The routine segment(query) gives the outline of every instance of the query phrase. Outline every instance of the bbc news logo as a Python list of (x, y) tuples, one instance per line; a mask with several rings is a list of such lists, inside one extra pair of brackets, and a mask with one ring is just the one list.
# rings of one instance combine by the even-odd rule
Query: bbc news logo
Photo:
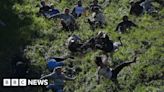
[(3, 86), (8, 87), (12, 86), (12, 87), (16, 86), (14, 87), (23, 86), (21, 87), (26, 86), (47, 86), (48, 84), (48, 80), (46, 79), (41, 79), (43, 80), (37, 79), (3, 79)]

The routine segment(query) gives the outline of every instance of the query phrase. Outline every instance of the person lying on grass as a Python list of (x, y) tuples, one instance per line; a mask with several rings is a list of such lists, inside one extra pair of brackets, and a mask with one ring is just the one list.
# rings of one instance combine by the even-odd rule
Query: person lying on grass
[(88, 40), (83, 42), (80, 41), (82, 41), (79, 36), (75, 35), (70, 36), (67, 41), (67, 44), (66, 44), (69, 50), (74, 53), (75, 52), (79, 52), (83, 53), (87, 52), (91, 50), (101, 50), (105, 53), (112, 53), (118, 50), (120, 46), (123, 46), (123, 44), (121, 40), (121, 37), (118, 37), (118, 40), (120, 41), (114, 42), (110, 39), (109, 38), (109, 37), (106, 32), (104, 32), (100, 31), (96, 36), (92, 37)]
[(112, 40), (110, 38), (107, 34), (108, 33), (100, 31), (94, 39), (95, 39), (95, 47), (100, 50), (101, 50), (106, 53), (111, 53), (116, 51), (120, 48), (119, 47), (123, 45), (121, 39), (121, 37), (118, 37), (119, 42), (115, 42)]

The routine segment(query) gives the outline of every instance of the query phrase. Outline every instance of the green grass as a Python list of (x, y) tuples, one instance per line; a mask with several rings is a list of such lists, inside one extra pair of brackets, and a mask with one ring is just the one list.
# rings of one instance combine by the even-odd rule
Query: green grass
[[(34, 71), (41, 70), (41, 72), (47, 72), (45, 62), (45, 55), (54, 56), (61, 56), (68, 52), (64, 44), (66, 40), (70, 34), (78, 34), (81, 38), (85, 40), (96, 34), (96, 32), (101, 31), (105, 31), (110, 35), (112, 39), (116, 41), (116, 38), (120, 35), (114, 31), (117, 25), (121, 20), (123, 15), (129, 15), (130, 19), (136, 23), (140, 27), (136, 28), (133, 28), (128, 34), (121, 34), (123, 40), (124, 46), (119, 49), (114, 55), (114, 59), (110, 64), (114, 66), (121, 61), (130, 60), (132, 55), (133, 51), (139, 49), (141, 45), (141, 41), (147, 41), (151, 42), (151, 47), (147, 49), (143, 49), (143, 53), (139, 57), (136, 64), (131, 65), (131, 66), (126, 68), (121, 71), (118, 78), (122, 88), (121, 90), (116, 87), (110, 80), (103, 78), (99, 85), (96, 84), (95, 76), (96, 66), (94, 63), (94, 58), (100, 51), (92, 51), (82, 56), (76, 56), (75, 60), (73, 60), (74, 65), (82, 68), (82, 72), (78, 75), (75, 81), (66, 83), (65, 92), (128, 92), (159, 92), (164, 90), (162, 77), (164, 73), (164, 67), (163, 69), (164, 61), (163, 57), (164, 33), (164, 24), (163, 26), (164, 19), (162, 18), (164, 10), (158, 3), (154, 3), (155, 6), (159, 8), (159, 15), (155, 17), (146, 14), (139, 17), (131, 16), (128, 14), (129, 12), (128, 0), (122, 0), (117, 2), (113, 1), (111, 3), (104, 11), (107, 20), (108, 26), (103, 29), (98, 29), (94, 32), (91, 31), (88, 24), (85, 23), (86, 17), (84, 16), (76, 21), (79, 21), (80, 29), (72, 33), (62, 31), (60, 28), (59, 20), (55, 21), (46, 19), (42, 17), (37, 17), (36, 14), (38, 10), (36, 6), (39, 2), (39, 0), (35, 1), (31, 0), (20, 2), (12, 0), (13, 1), (0, 0), (0, 12), (3, 12), (0, 17), (3, 21), (7, 22), (7, 27), (2, 29), (0, 32), (0, 59), (1, 57), (0, 66), (0, 72), (5, 76), (11, 73), (11, 59), (14, 55), (19, 54), (20, 48), (24, 47), (26, 48), (24, 54), (30, 60), (32, 65), (31, 67), (34, 68)], [(71, 0), (71, 2), (64, 0), (60, 4), (54, 3), (55, 6), (59, 8), (62, 12), (64, 8), (68, 7), (72, 8), (74, 4), (72, 5), (77, 0)], [(42, 92), (38, 88), (31, 92)], [(84, 4), (88, 6), (89, 0)], [(54, 2), (54, 0), (50, 0), (48, 1)], [(29, 92), (28, 89), (24, 91)], [(6, 65), (10, 66), (10, 67), (6, 67)]]

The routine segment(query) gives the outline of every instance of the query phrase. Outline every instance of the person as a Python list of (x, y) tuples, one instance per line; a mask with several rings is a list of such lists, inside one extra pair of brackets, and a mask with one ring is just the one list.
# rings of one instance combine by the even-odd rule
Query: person
[(11, 65), (12, 71), (12, 76), (15, 77), (20, 78), (27, 77), (30, 66), (29, 68), (30, 63), (29, 65), (29, 59), (28, 59), (25, 57), (24, 57), (22, 53), (23, 53), (22, 48), (20, 48), (20, 52), (18, 52), (12, 57), (11, 58), (12, 62), (11, 63), (12, 67)]
[(83, 13), (84, 15), (85, 9), (82, 5), (82, 2), (80, 1), (78, 1), (78, 3), (73, 9), (72, 14), (75, 18), (80, 17)]
[(84, 43), (82, 43), (84, 44), (80, 47), (86, 50), (90, 48), (90, 49), (95, 50), (93, 49), (97, 49), (101, 50), (106, 53), (110, 52), (110, 53), (118, 50), (120, 46), (124, 45), (123, 44), (121, 40), (121, 37), (118, 37), (119, 42), (113, 42), (113, 41), (109, 39), (109, 37), (105, 32), (99, 31), (97, 35), (91, 38), (87, 41)]
[(120, 33), (124, 33), (129, 29), (132, 27), (137, 27), (137, 25), (131, 21), (128, 20), (128, 16), (123, 16), (123, 21), (117, 25), (115, 32), (116, 31)]
[[(99, 43), (99, 40), (104, 33), (105, 32), (99, 31), (97, 35), (92, 37), (88, 40), (85, 42), (84, 43), (81, 47), (85, 49), (90, 49), (88, 48), (95, 49), (96, 49), (96, 45), (97, 47)], [(101, 43), (101, 42), (100, 41), (100, 43)]]
[(113, 81), (113, 82), (117, 83), (117, 77), (121, 70), (126, 67), (130, 65), (131, 65), (131, 64), (136, 62), (137, 56), (135, 55), (132, 61), (126, 62), (124, 62), (118, 65), (114, 68), (110, 68), (105, 64), (102, 62), (102, 57), (97, 56), (95, 60), (95, 62), (98, 68), (97, 69), (96, 76), (96, 80), (99, 85), (100, 81), (100, 77), (102, 76), (108, 79)]
[(49, 84), (47, 87), (47, 89), (52, 89), (53, 91), (54, 92), (65, 92), (63, 91), (65, 80), (71, 80), (69, 81), (75, 80), (75, 78), (71, 78), (67, 76), (64, 76), (66, 75), (62, 72), (62, 68), (63, 67), (59, 66), (55, 68), (53, 72), (47, 75), (41, 77), (40, 79), (44, 79), (49, 78), (47, 79), (51, 79), (55, 82), (53, 84)]
[(99, 3), (98, 0), (93, 0), (93, 2), (89, 7), (91, 11), (91, 12), (95, 12), (96, 8), (101, 9), (103, 8), (97, 3)]
[(50, 72), (52, 72), (55, 67), (61, 66), (65, 66), (65, 64), (64, 60), (68, 59), (69, 58), (73, 59), (73, 57), (71, 56), (60, 57), (56, 57), (52, 56), (54, 57), (49, 57), (47, 61), (47, 67)]
[(39, 10), (39, 13), (43, 15), (43, 16), (47, 16), (45, 15), (50, 12), (48, 11), (52, 8), (48, 5), (46, 5), (45, 1), (42, 1), (40, 2), (41, 6)]
[(74, 53), (74, 52), (78, 52), (79, 51), (82, 44), (81, 43), (81, 38), (80, 37), (76, 35), (74, 35), (70, 36), (67, 40), (67, 43), (66, 44), (69, 50)]
[(41, 6), (39, 12), (40, 14), (48, 18), (55, 15), (56, 14), (60, 13), (60, 12), (56, 7), (55, 9), (53, 5), (47, 5), (45, 1), (41, 1)]
[(84, 53), (88, 51), (95, 50), (95, 40), (93, 36), (92, 38), (91, 38), (85, 42), (81, 45), (81, 49), (83, 52)]
[(15, 67), (14, 76), (15, 76), (19, 78), (25, 77), (27, 74), (28, 70), (28, 66), (26, 65), (27, 64), (22, 61), (18, 61), (18, 63), (17, 61)]
[(49, 14), (51, 16), (55, 15), (59, 13), (61, 12), (56, 8), (55, 9), (53, 5), (52, 4)]
[(65, 29), (67, 31), (72, 31), (76, 29), (77, 27), (77, 25), (76, 25), (74, 16), (71, 14), (70, 13), (70, 9), (66, 8), (64, 11), (64, 13), (57, 14), (53, 16), (49, 17), (52, 18), (60, 18), (61, 19), (61, 23), (63, 27), (63, 29)]
[(119, 42), (114, 42), (111, 40), (110, 39), (108, 35), (104, 32), (100, 31), (95, 38), (95, 46), (96, 48), (101, 50), (105, 52), (106, 53), (110, 52), (110, 53), (118, 50), (120, 46), (122, 46), (123, 45), (121, 39), (121, 37), (118, 37)]
[(113, 41), (109, 39), (109, 36), (104, 32), (102, 32), (100, 31), (97, 36), (96, 38), (96, 42), (95, 46), (96, 48), (101, 50), (107, 53), (110, 52), (112, 52), (114, 48), (113, 43)]
[(140, 4), (146, 0), (139, 0), (141, 1), (133, 2), (135, 1), (130, 2), (131, 7), (130, 12), (131, 15), (134, 15), (138, 16), (142, 14), (143, 13), (143, 9), (144, 9)]
[(153, 8), (152, 1), (152, 0), (146, 0), (140, 4), (143, 8), (143, 11), (149, 14), (153, 14), (151, 13), (155, 12), (153, 13), (158, 12)]
[(60, 62), (54, 59), (49, 59), (47, 63), (48, 70), (51, 72), (52, 72), (54, 68), (60, 66), (64, 66), (64, 62)]
[(21, 62), (23, 61), (19, 61), (17, 62), (16, 63), (16, 71), (18, 75), (20, 75), (24, 73), (25, 73), (26, 70), (25, 66), (26, 67), (25, 63)]
[(90, 27), (94, 30), (97, 26), (98, 27), (104, 28), (104, 27), (106, 24), (105, 17), (103, 13), (101, 12), (99, 8), (95, 8), (95, 12), (91, 14), (93, 15), (90, 17), (89, 16), (88, 23), (92, 26)]

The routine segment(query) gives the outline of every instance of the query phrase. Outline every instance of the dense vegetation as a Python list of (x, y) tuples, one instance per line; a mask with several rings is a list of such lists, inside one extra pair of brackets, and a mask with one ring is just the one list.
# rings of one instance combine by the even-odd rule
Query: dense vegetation
[[(129, 5), (129, 0), (112, 0), (109, 6), (104, 9), (104, 11), (108, 25), (108, 26), (103, 29), (98, 29), (94, 32), (89, 29), (89, 24), (85, 23), (86, 19), (86, 16), (82, 16), (82, 18), (77, 19), (80, 26), (80, 29), (73, 32), (74, 33), (66, 32), (62, 31), (58, 20), (56, 21), (37, 16), (38, 9), (37, 4), (39, 4), (39, 0), (0, 0), (0, 19), (6, 23), (6, 27), (1, 27), (0, 32), (0, 68), (0, 72), (3, 77), (9, 77), (12, 73), (12, 58), (18, 55), (22, 57), (27, 58), (30, 64), (29, 68), (33, 69), (38, 75), (39, 77), (41, 73), (47, 73), (45, 61), (45, 56), (62, 56), (68, 53), (68, 51), (64, 43), (70, 34), (76, 34), (85, 40), (96, 34), (96, 32), (101, 31), (106, 31), (110, 35), (113, 40), (117, 40), (117, 36), (121, 36), (124, 44), (114, 55), (113, 62), (109, 62), (112, 67), (119, 63), (126, 60), (130, 60), (132, 55), (133, 51), (140, 50), (142, 53), (136, 61), (138, 62), (124, 69), (120, 73), (118, 78), (121, 85), (121, 89), (118, 89), (110, 80), (104, 79), (97, 85), (95, 77), (96, 66), (93, 61), (95, 56), (100, 52), (98, 51), (94, 51), (90, 52), (83, 56), (77, 55), (74, 60), (68, 60), (68, 63), (72, 61), (75, 66), (82, 68), (82, 70), (75, 81), (66, 83), (65, 92), (129, 92), (162, 92), (164, 89), (163, 85), (164, 81), (163, 77), (164, 75), (164, 47), (163, 49), (164, 43), (164, 23), (164, 10), (162, 5), (159, 5), (162, 3), (152, 3), (158, 9), (158, 14), (153, 16), (151, 15), (145, 14), (139, 17), (129, 15)], [(131, 30), (126, 34), (119, 34), (114, 31), (117, 25), (125, 14), (130, 16), (130, 20), (134, 21), (139, 27)], [(54, 4), (58, 8), (62, 11), (65, 7), (73, 8), (73, 7), (77, 0), (64, 0), (60, 3), (54, 2), (54, 0), (47, 0)], [(8, 89), (4, 90), (0, 89), (0, 92), (13, 92), (14, 90), (20, 92), (23, 90), (27, 92), (41, 92), (41, 88), (33, 88), (33, 91), (28, 89)], [(141, 50), (142, 42), (147, 41), (152, 44), (148, 47), (143, 47)], [(90, 0), (85, 0), (85, 7), (89, 4)], [(34, 75), (30, 75), (31, 77)]]

